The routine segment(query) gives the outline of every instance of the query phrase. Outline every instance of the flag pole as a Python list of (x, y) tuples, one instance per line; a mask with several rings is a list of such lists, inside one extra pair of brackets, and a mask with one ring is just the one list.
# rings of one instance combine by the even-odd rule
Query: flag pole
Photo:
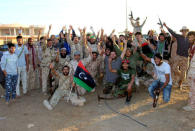
[(71, 86), (70, 92), (68, 97), (67, 102), (69, 102), (71, 94), (72, 94), (72, 90), (74, 86)]

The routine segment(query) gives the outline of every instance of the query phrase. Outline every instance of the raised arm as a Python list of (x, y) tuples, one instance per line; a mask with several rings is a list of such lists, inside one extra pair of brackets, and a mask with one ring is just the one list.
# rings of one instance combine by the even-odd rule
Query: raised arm
[(151, 62), (151, 58), (150, 58), (143, 54), (141, 47), (137, 47), (137, 51), (140, 55), (145, 61)]
[(22, 27), (21, 26), (18, 32), (20, 37), (21, 35), (22, 37)]
[(146, 18), (142, 24), (141, 26), (143, 27), (147, 19), (147, 16)]
[(40, 40), (41, 30), (40, 28), (38, 32), (37, 41), (39, 41)]
[(93, 35), (96, 36), (96, 34), (92, 26), (90, 28), (91, 30)]
[(130, 18), (131, 25), (134, 27), (135, 27), (135, 25), (133, 21), (133, 18)]
[(69, 27), (68, 32), (66, 37), (68, 44), (72, 45), (73, 43), (73, 41), (71, 39), (71, 33), (70, 35), (71, 27), (70, 29)]
[(79, 44), (83, 45), (82, 42), (83, 44), (84, 40), (86, 37), (85, 31), (79, 28), (78, 29), (80, 33), (80, 37)]
[[(77, 37), (76, 36), (76, 34), (74, 29), (73, 28), (72, 26), (72, 38)], [(72, 39), (72, 40), (73, 40), (74, 39)]]
[(50, 35), (50, 30), (51, 32), (52, 25), (49, 25), (49, 29), (47, 34), (46, 39), (48, 39)]
[(100, 31), (98, 31), (97, 34), (96, 38), (98, 42), (100, 40), (99, 37), (100, 39), (99, 34), (100, 36)]
[(115, 32), (115, 29), (113, 29), (110, 35), (111, 38), (114, 34)]
[(64, 34), (66, 34), (67, 33), (66, 28), (66, 26), (63, 26), (62, 29), (59, 34), (60, 34), (60, 40), (63, 40), (64, 38)]
[(117, 56), (119, 56), (123, 53), (122, 52), (119, 47), (116, 43), (116, 39), (114, 35), (113, 34), (112, 39), (114, 48), (117, 54)]
[(59, 77), (59, 75), (55, 70), (53, 64), (50, 64), (49, 67), (51, 70), (51, 72), (54, 76)]
[(101, 29), (101, 31), (100, 40), (103, 41), (104, 37), (104, 29)]
[(165, 30), (161, 27), (160, 28), (161, 33), (163, 33), (166, 37), (166, 33)]
[(163, 24), (171, 34), (172, 35), (176, 38), (177, 38), (180, 36), (177, 34), (171, 29), (165, 24), (167, 23), (163, 23)]
[(82, 34), (83, 38), (81, 39), (83, 39), (83, 43), (86, 48), (88, 45), (88, 43), (86, 33), (86, 27), (84, 27), (83, 30)]
[(124, 45), (124, 48), (121, 55), (121, 59), (123, 59), (126, 53), (127, 47), (127, 40), (124, 39), (123, 41)]

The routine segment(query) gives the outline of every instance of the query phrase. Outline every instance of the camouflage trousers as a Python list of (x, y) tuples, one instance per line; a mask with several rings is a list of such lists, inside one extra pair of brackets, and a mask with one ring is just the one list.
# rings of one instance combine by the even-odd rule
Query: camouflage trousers
[(6, 93), (6, 97), (5, 97), (7, 102), (9, 102), (10, 98), (10, 94), (11, 95), (13, 100), (14, 99), (16, 98), (16, 87), (17, 83), (18, 75), (11, 75), (7, 74), (7, 76), (5, 78), (5, 83)]
[(147, 63), (146, 68), (146, 70), (147, 74), (151, 75), (154, 79), (156, 76), (156, 74), (154, 66), (152, 63)]
[(33, 68), (33, 65), (29, 65), (29, 69), (27, 73), (28, 79), (27, 80), (28, 84), (27, 88), (28, 86), (28, 90), (31, 90), (36, 88), (35, 78), (36, 76), (36, 72)]
[(195, 109), (195, 74), (191, 77), (192, 78), (188, 80), (188, 82), (190, 86), (189, 99), (189, 105), (193, 108)]
[(55, 107), (59, 101), (63, 96), (68, 96), (70, 92), (69, 90), (65, 90), (64, 88), (64, 90), (59, 88), (57, 89), (56, 90), (53, 95), (49, 101), (50, 105), (53, 107)]
[(178, 54), (171, 63), (171, 68), (173, 71), (173, 84), (179, 84), (185, 81), (186, 81), (187, 70), (189, 65), (188, 62), (188, 58), (182, 56), (178, 56)]
[(42, 88), (42, 68), (41, 67), (37, 67), (36, 72), (36, 78), (38, 82), (39, 86), (39, 88)]
[(47, 92), (47, 87), (48, 77), (50, 69), (47, 67), (42, 67), (42, 92), (45, 93)]
[(173, 83), (173, 86), (178, 86), (179, 84), (180, 83), (176, 83), (178, 82), (180, 78), (179, 78), (181, 73), (178, 68), (176, 64), (175, 65), (176, 59), (174, 58), (170, 58), (169, 61), (169, 63), (171, 67), (171, 75)]

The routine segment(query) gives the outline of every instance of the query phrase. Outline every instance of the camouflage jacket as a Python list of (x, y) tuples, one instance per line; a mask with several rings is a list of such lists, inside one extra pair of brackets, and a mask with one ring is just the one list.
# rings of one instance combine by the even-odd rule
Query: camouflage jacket
[(194, 77), (195, 75), (195, 55), (194, 55), (191, 60), (190, 66), (188, 74), (189, 76)]
[(68, 65), (70, 61), (70, 57), (68, 56), (65, 58), (61, 58), (63, 57), (59, 56), (59, 61), (57, 62), (55, 62), (55, 64), (54, 68), (59, 71), (61, 72), (63, 67), (66, 65)]
[(58, 88), (62, 90), (69, 90), (72, 83), (71, 82), (71, 77), (73, 77), (68, 75), (68, 76), (63, 75), (65, 74), (60, 73), (58, 77), (59, 77), (59, 87)]
[(53, 61), (54, 63), (54, 61), (56, 58), (56, 54), (54, 48), (49, 49), (51, 48), (47, 48), (42, 52), (42, 56), (41, 67), (49, 67), (49, 66)]
[(70, 43), (71, 51), (71, 57), (73, 60), (74, 56), (74, 52), (79, 51), (80, 53), (80, 57), (83, 58), (83, 41), (82, 36), (80, 40), (76, 45), (72, 40), (71, 40), (69, 36), (70, 36), (69, 32), (67, 35), (67, 41), (69, 45)]
[(96, 78), (98, 75), (99, 74), (104, 71), (102, 62), (103, 60), (104, 59), (100, 56), (99, 55), (95, 61), (91, 59), (87, 64), (86, 62), (86, 68), (90, 73), (93, 78)]

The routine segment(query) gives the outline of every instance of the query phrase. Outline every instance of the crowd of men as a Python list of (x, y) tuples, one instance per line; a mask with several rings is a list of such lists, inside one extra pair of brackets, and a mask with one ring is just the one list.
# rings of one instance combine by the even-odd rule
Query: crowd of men
[(159, 92), (163, 92), (163, 98), (164, 102), (170, 102), (171, 91), (172, 87), (181, 88), (186, 85), (190, 86), (190, 100), (188, 106), (183, 108), (188, 111), (195, 110), (195, 58), (194, 54), (195, 50), (195, 32), (190, 30), (184, 26), (180, 31), (182, 35), (176, 33), (164, 23), (163, 25), (169, 32), (165, 32), (161, 26), (160, 31), (160, 35), (156, 34), (154, 30), (150, 30), (147, 35), (142, 35), (141, 30), (145, 22), (141, 26), (138, 19), (134, 24), (131, 18), (131, 22), (134, 28), (134, 33), (129, 32), (124, 35), (115, 36), (115, 30), (112, 31), (110, 35), (104, 34), (104, 30), (102, 29), (96, 34), (91, 27), (91, 33), (86, 32), (86, 28), (78, 29), (81, 34), (75, 34), (75, 29), (71, 26), (67, 29), (63, 27), (57, 38), (54, 34), (49, 37), (50, 27), (47, 36), (38, 37), (38, 41), (28, 38), (28, 43), (23, 43), (23, 39), (22, 34), (17, 37), (17, 44), (9, 43), (8, 46), (8, 51), (4, 52), (1, 61), (1, 69), (5, 78), (5, 83), (4, 85), (1, 79), (1, 83), (5, 89), (5, 96), (6, 104), (9, 104), (10, 99), (14, 101), (16, 97), (21, 97), (21, 87), (24, 95), (31, 91), (31, 90), (41, 88), (44, 95), (47, 95), (50, 90), (52, 92), (51, 96), (48, 100), (44, 100), (43, 104), (47, 109), (52, 110), (63, 96), (65, 96), (66, 100), (74, 103), (78, 102), (81, 106), (85, 101), (84, 95), (87, 91), (75, 83), (73, 79), (78, 63), (81, 61), (93, 78), (96, 83), (96, 88), (98, 87), (102, 89), (104, 94), (111, 94), (116, 97), (122, 96), (126, 96), (125, 104), (130, 104), (133, 90), (134, 92), (139, 86), (139, 79), (145, 75), (146, 79), (152, 78), (153, 82), (149, 85), (148, 90), (151, 97), (155, 100), (155, 89), (159, 87)]

